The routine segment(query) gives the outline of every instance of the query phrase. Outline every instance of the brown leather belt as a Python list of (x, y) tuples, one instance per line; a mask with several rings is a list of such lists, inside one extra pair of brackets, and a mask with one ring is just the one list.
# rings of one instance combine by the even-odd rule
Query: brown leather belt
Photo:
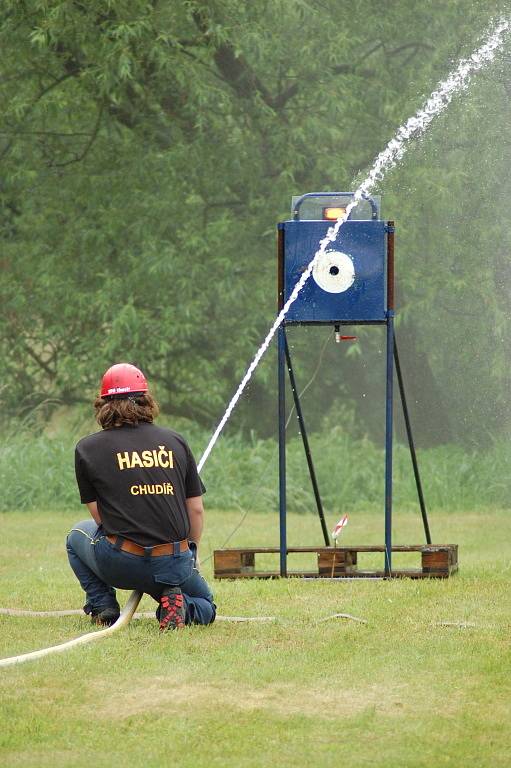
[[(150, 551), (147, 553), (151, 556), (173, 555), (175, 550), (174, 543), (168, 543), (156, 545), (152, 547), (145, 548), (128, 539), (122, 539), (122, 542), (119, 548), (123, 551), (137, 555), (146, 555), (146, 549)], [(177, 541), (179, 552), (183, 552), (189, 549), (188, 539), (185, 539), (178, 542)], [(119, 537), (115, 535), (107, 535), (106, 537), (109, 542), (115, 545)]]

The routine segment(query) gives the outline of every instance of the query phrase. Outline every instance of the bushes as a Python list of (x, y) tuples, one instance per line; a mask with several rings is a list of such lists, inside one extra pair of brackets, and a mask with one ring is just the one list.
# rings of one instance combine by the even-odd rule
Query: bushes
[[(419, 452), (418, 458), (427, 506), (431, 508), (453, 509), (474, 508), (480, 505), (510, 506), (511, 449), (507, 443), (501, 442), (485, 453), (469, 453), (457, 446), (443, 446)], [(333, 430), (328, 434), (315, 434), (309, 438), (325, 510), (335, 512), (383, 507), (384, 491), (384, 452), (367, 439), (355, 440), (340, 430)], [(213, 506), (227, 508), (238, 506), (263, 511), (278, 508), (278, 451), (274, 441), (258, 441), (250, 445), (238, 440), (223, 438), (212, 454), (203, 472), (208, 489), (208, 503)], [(298, 437), (289, 442), (287, 458), (289, 509), (296, 512), (313, 512), (315, 505), (301, 441)], [(417, 496), (408, 446), (396, 445), (394, 449), (394, 501), (398, 507), (417, 506)]]
[(28, 433), (4, 436), (0, 449), (0, 510), (31, 509), (44, 506), (50, 509), (69, 507), (79, 502), (75, 487), (74, 472), (74, 443), (69, 435), (50, 438), (44, 435), (36, 435)]
[[(51, 509), (78, 508), (79, 500), (74, 477), (74, 446), (77, 436), (67, 431), (51, 436), (24, 431), (4, 436), (0, 448), (0, 510), (47, 508)], [(427, 505), (431, 508), (472, 509), (480, 505), (510, 506), (511, 448), (503, 441), (484, 453), (469, 453), (457, 446), (445, 446), (419, 452), (419, 461)], [(238, 436), (220, 438), (203, 471), (203, 477), (208, 490), (206, 500), (209, 508), (266, 511), (278, 509), (278, 449), (274, 440), (244, 440)], [(383, 450), (366, 439), (356, 440), (339, 428), (311, 435), (310, 441), (325, 509), (330, 513), (383, 507), (384, 479), (384, 459)], [(306, 513), (315, 509), (307, 467), (300, 438), (295, 436), (288, 444), (288, 504), (290, 511)], [(418, 504), (409, 453), (406, 446), (396, 445), (394, 452), (394, 498), (397, 506), (404, 507)], [(208, 434), (183, 429), (197, 457), (207, 442)]]

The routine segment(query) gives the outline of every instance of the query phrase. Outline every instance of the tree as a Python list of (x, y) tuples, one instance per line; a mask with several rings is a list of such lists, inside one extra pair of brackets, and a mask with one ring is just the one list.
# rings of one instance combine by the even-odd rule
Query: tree
[[(138, 362), (156, 382), (164, 406), (209, 425), (218, 417), (275, 312), (274, 221), (286, 216), (291, 194), (317, 188), (346, 186), (369, 163), (403, 117), (413, 111), (452, 58), (472, 49), (489, 8), (460, 1), (433, 9), (423, 3), (392, 2), (382, 15), (381, 4), (365, 0), (349, 10), (333, 0), (258, 0), (250, 3), (140, 0), (20, 2), (6, 1), (2, 9), (1, 146), (3, 216), (1, 226), (5, 280), (2, 288), (3, 346), (7, 403), (32, 405), (50, 396), (70, 404), (91, 398), (101, 371), (117, 358)], [(274, 377), (265, 365), (251, 388), (257, 414), (249, 423), (268, 430), (274, 416), (268, 405)], [(344, 394), (352, 399), (361, 384), (347, 377)], [(298, 368), (307, 377), (312, 365), (305, 359)]]

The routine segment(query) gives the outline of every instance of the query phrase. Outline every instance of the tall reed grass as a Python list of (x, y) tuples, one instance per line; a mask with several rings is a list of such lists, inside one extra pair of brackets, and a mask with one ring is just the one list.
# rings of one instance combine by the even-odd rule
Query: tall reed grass
[[(78, 508), (79, 502), (74, 476), (74, 446), (77, 436), (70, 431), (63, 431), (51, 436), (26, 430), (3, 435), (0, 447), (0, 511), (44, 508), (49, 509)], [(427, 505), (432, 508), (453, 509), (476, 509), (477, 505), (511, 507), (511, 445), (502, 441), (483, 453), (470, 453), (456, 445), (444, 446), (419, 452), (419, 461)], [(221, 438), (204, 469), (203, 476), (207, 489), (206, 503), (210, 508), (266, 511), (278, 509), (278, 452), (275, 440), (244, 439), (240, 436), (226, 436)], [(324, 506), (331, 514), (354, 509), (380, 509), (383, 503), (384, 479), (384, 453), (367, 439), (355, 440), (339, 427), (326, 433), (310, 435), (310, 440)], [(296, 436), (288, 443), (288, 504), (290, 510), (303, 513), (314, 511), (315, 507), (301, 440)], [(397, 506), (406, 507), (418, 503), (409, 453), (406, 446), (396, 445), (394, 451), (394, 498)], [(193, 429), (187, 436), (197, 457), (206, 444), (208, 436)]]

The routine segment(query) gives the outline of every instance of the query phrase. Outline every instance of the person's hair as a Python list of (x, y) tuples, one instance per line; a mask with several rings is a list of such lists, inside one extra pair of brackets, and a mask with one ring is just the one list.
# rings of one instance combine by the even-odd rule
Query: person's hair
[(155, 399), (147, 392), (132, 396), (123, 396), (122, 398), (110, 397), (107, 398), (97, 397), (94, 404), (96, 420), (104, 430), (125, 425), (136, 425), (141, 422), (145, 422), (152, 423), (154, 419), (159, 414), (159, 406)]

